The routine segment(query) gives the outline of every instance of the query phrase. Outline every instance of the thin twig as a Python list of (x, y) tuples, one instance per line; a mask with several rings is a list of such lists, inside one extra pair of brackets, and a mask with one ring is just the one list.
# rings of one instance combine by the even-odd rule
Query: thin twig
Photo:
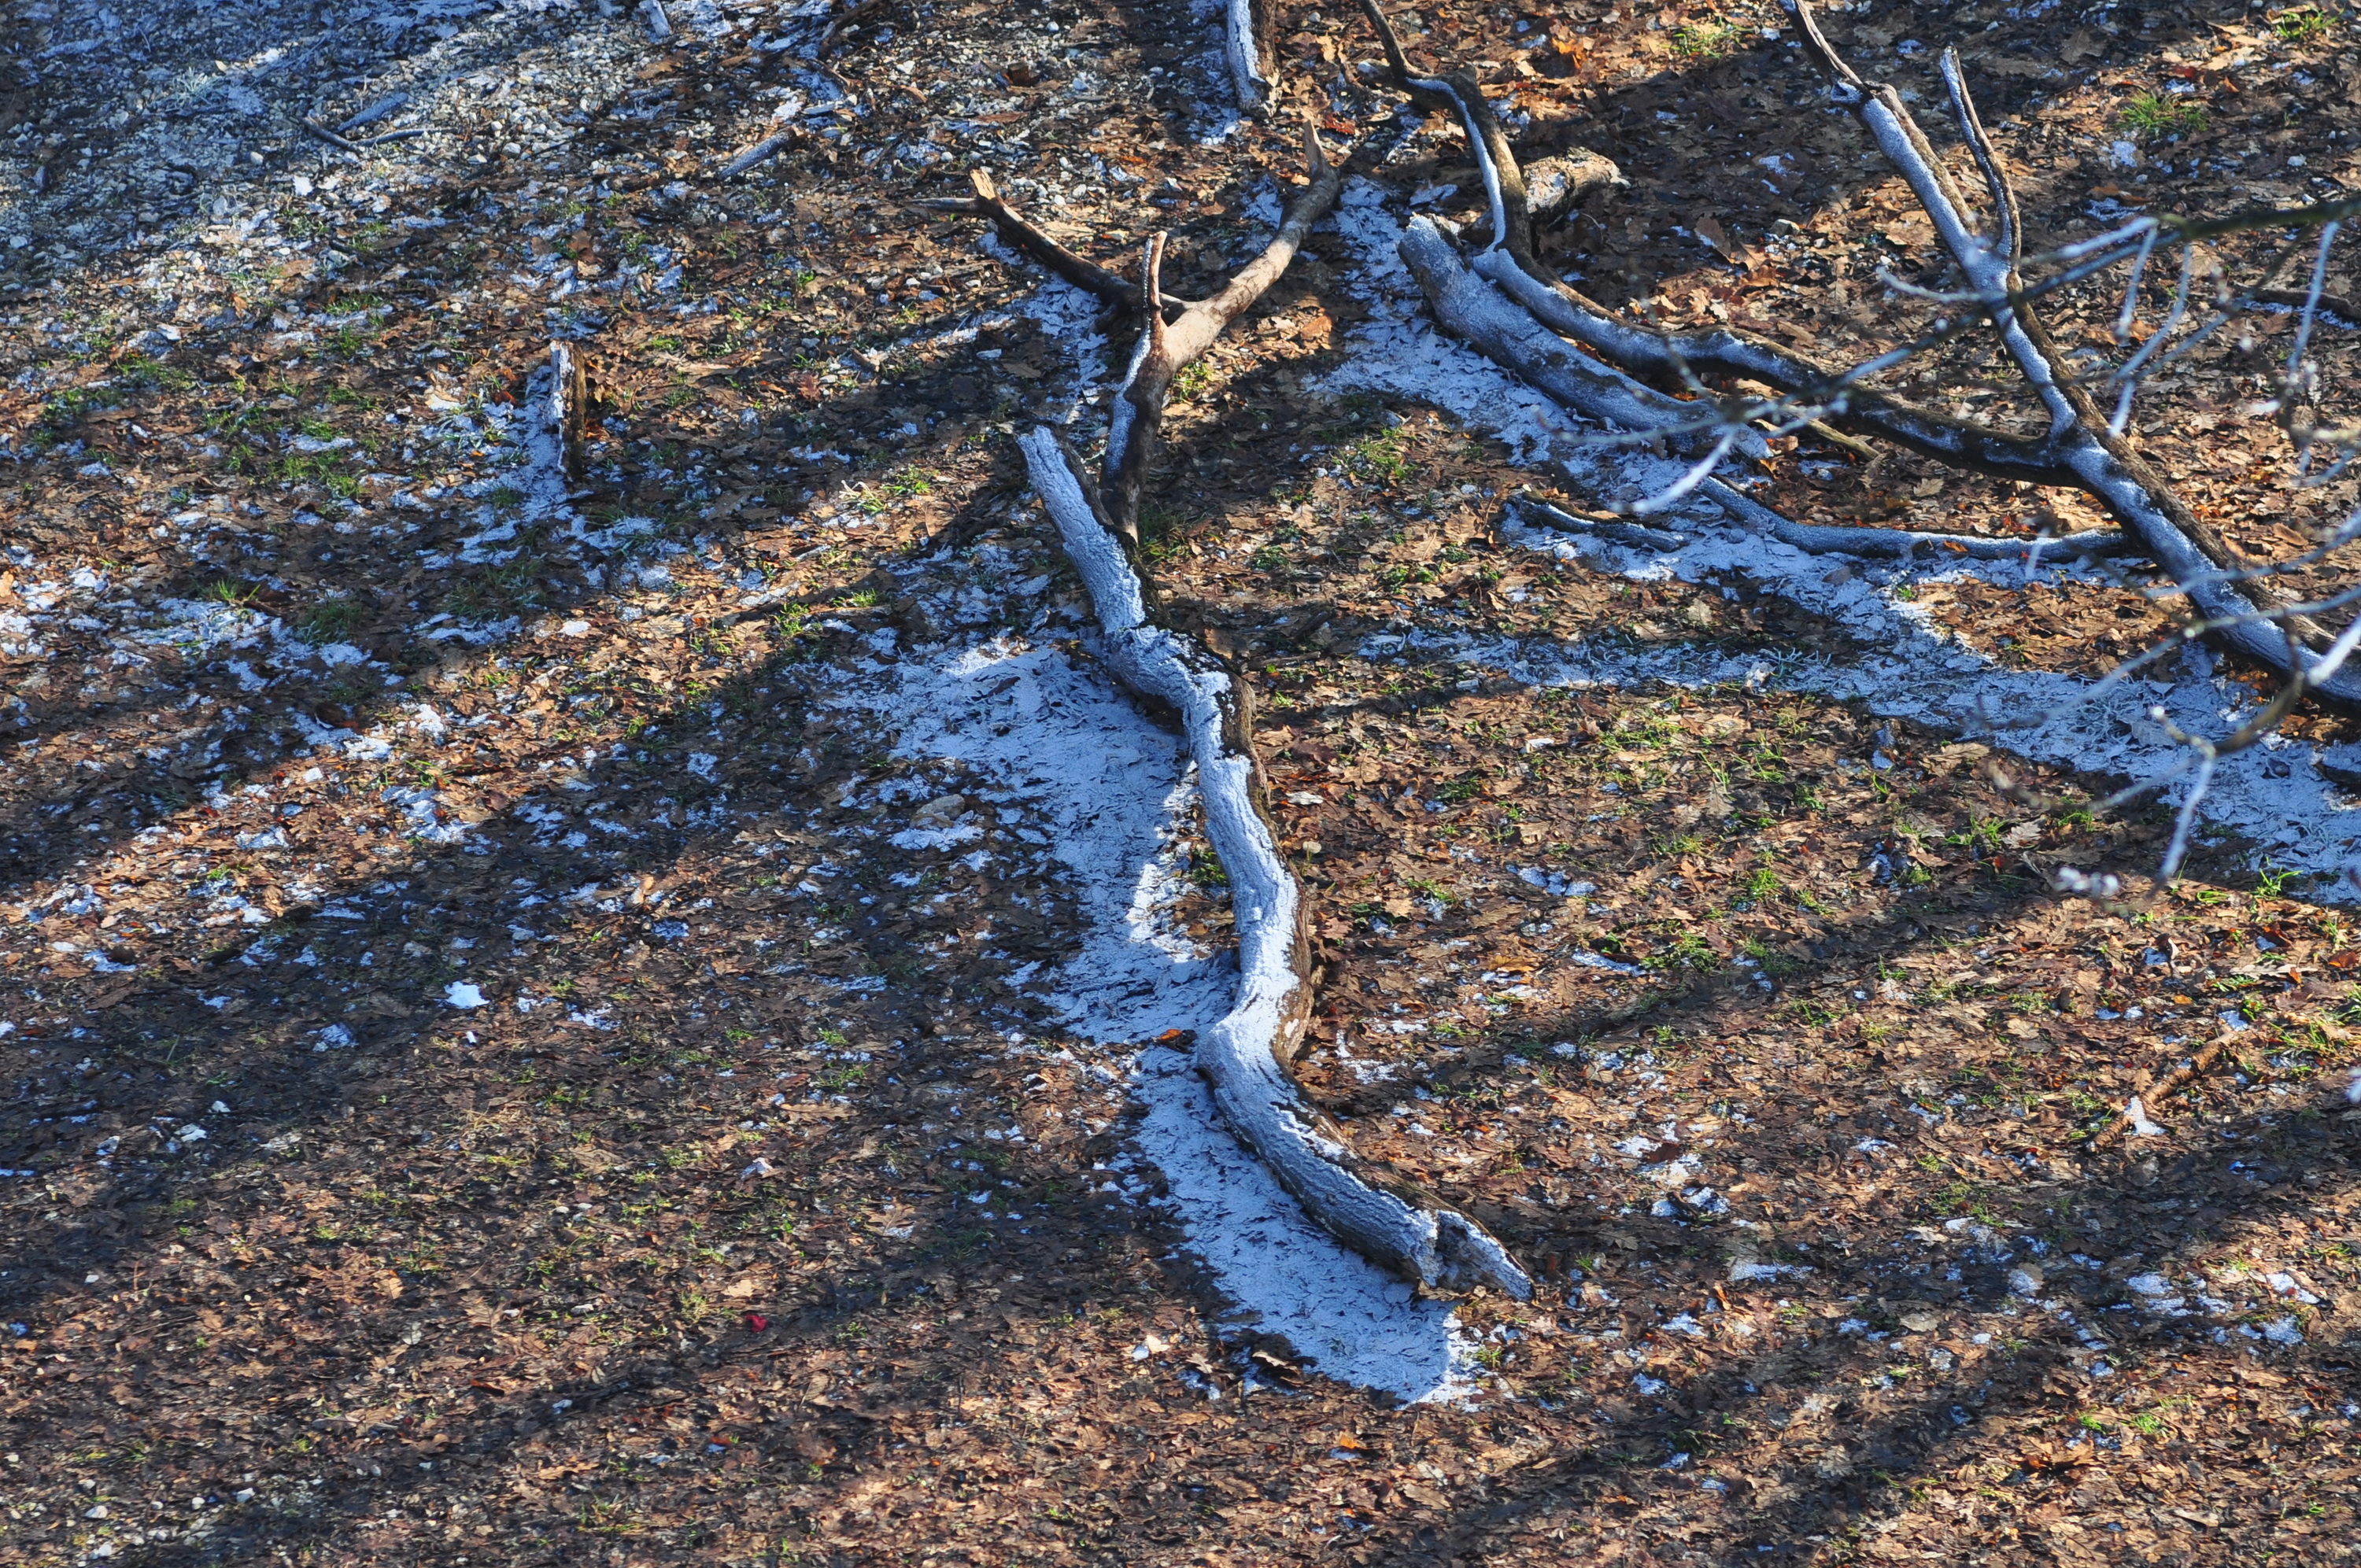
[(2127, 1099), (2124, 1108), (2089, 1135), (2085, 1145), (2086, 1151), (2095, 1153), (2120, 1139), (2136, 1120), (2132, 1106), (2138, 1105), (2143, 1113), (2151, 1114), (2162, 1100), (2180, 1091), (2218, 1060), (2234, 1037), (2225, 1031), (2165, 1072), (2156, 1076)]
[(357, 154), (363, 150), (360, 145), (305, 117), (301, 123), (304, 129), (321, 140), (338, 148)]

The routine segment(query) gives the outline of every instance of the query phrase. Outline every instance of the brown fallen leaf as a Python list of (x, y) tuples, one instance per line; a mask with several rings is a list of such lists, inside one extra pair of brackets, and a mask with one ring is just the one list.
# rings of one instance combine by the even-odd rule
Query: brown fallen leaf
[(1760, 252), (1731, 238), (1717, 219), (1709, 215), (1694, 220), (1693, 231), (1710, 247), (1728, 261), (1739, 266), (1752, 268), (1763, 259)]

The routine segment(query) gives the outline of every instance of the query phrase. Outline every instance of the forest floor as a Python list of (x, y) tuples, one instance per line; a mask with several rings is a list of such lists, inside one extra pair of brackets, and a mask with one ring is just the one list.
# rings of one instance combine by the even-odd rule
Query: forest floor
[[(1046, 419), (1092, 432), (1131, 332), (955, 219), (912, 209), (983, 166), (1056, 236), (1113, 266), (1169, 227), (1171, 290), (1196, 295), (1261, 243), (1301, 156), (1297, 122), (1231, 115), (1214, 13), (1180, 1), (884, 4), (813, 58), (826, 7), (693, 0), (661, 43), (619, 5), (13, 0), (0, 75), (0, 835), (1, 1563), (603, 1563), (2350, 1562), (2361, 1446), (2355, 938), (2334, 874), (2361, 836), (2351, 721), (2309, 713), (2225, 772), (2191, 880), (2153, 883), (2169, 814), (2078, 809), (2163, 757), (2146, 705), (2219, 724), (2265, 683), (2194, 656), (2095, 715), (1993, 740), (1972, 715), (2069, 695), (2167, 623), (2142, 587), (2073, 569), (1871, 567), (1712, 535), (1661, 556), (1533, 535), (1502, 519), (1520, 486), (1587, 506), (1644, 477), (1433, 329), (1389, 247), (1411, 206), (1470, 219), (1473, 175), (1453, 127), (1396, 114), (1358, 15), (1275, 6), (1286, 99), (1371, 154), (1308, 252), (1179, 390), (1146, 529), (1165, 612), (1246, 673), (1323, 970), (1304, 1082), (1353, 1138), (1482, 1217), (1538, 1277), (1536, 1299), (1418, 1299), (1315, 1233), (1220, 1134), (1174, 1047), (1224, 1004), (1229, 913), (1176, 740), (1094, 664), (1087, 607), (1027, 485), (1013, 434)], [(1525, 12), (1438, 2), (1403, 22), (1420, 59), (1477, 61), (1522, 148), (1605, 152), (1632, 181), (1549, 243), (1609, 303), (1765, 326), (1830, 356), (1872, 351), (1918, 320), (1875, 276), (1940, 277), (1931, 230), (1813, 79), (1782, 12), (1740, 5)], [(2333, 10), (1859, 5), (1828, 18), (1839, 45), (1934, 103), (1933, 50), (1960, 42), (2044, 245), (2154, 201), (2197, 212), (2361, 185), (2361, 31)], [(2288, 319), (2268, 314), (2187, 362), (2142, 408), (2147, 454), (2257, 551), (2354, 499), (2354, 486), (2292, 491), (2277, 429), (2247, 417)], [(1783, 447), (1756, 491), (1797, 517), (2005, 533), (2101, 521), (2079, 499), (1810, 445)], [(571, 478), (545, 416), (553, 337), (588, 357), (598, 423)], [(1942, 365), (1945, 393), (2004, 423), (2030, 411), (1973, 344)], [(2129, 1096), (2217, 1040), (2205, 1070), (2142, 1103), (2147, 1131), (2094, 1139)], [(2353, 322), (2321, 326), (2331, 398), (2361, 385)], [(2061, 336), (2107, 344), (2112, 300), (2061, 301)], [(2065, 866), (2122, 878), (2106, 903), (2053, 892)], [(724, 180), (729, 159), (778, 132), (775, 157)]]

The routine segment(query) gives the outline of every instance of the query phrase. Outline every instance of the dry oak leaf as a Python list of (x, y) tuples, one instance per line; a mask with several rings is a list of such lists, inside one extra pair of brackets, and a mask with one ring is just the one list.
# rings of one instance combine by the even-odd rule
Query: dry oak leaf
[(2070, 65), (2104, 54), (2107, 47), (2106, 36), (2093, 29), (2086, 27), (2078, 28), (2059, 48), (2059, 58)]
[(1906, 214), (1884, 226), (1880, 232), (1889, 242), (1906, 249), (1930, 243), (1936, 237), (1932, 222), (1920, 214)]
[[(1751, 268), (1759, 264), (1763, 259), (1761, 253), (1731, 238), (1716, 218), (1708, 215), (1697, 219), (1693, 225), (1694, 231), (1706, 244), (1727, 260), (1734, 264)], [(1932, 232), (1930, 225), (1928, 232), (1930, 238)]]

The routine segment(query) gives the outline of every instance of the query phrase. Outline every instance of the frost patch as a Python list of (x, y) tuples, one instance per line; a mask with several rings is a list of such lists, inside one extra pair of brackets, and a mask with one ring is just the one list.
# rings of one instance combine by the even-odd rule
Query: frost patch
[[(850, 675), (832, 707), (862, 712), (893, 732), (898, 757), (984, 774), (1011, 793), (1071, 881), (1081, 916), (1082, 949), (1048, 974), (1047, 1007), (1076, 1033), (1103, 1045), (1128, 1045), (1174, 1028), (1202, 1028), (1227, 1012), (1235, 981), (1232, 956), (1203, 957), (1166, 914), (1185, 885), (1175, 847), (1195, 793), (1178, 738), (1155, 727), (1107, 681), (1056, 652), (1005, 636)], [(1225, 1131), (1184, 1055), (1153, 1047), (1138, 1057), (1128, 1083), (1146, 1111), (1137, 1145), (1164, 1172), (1176, 1218), (1221, 1290), (1239, 1305), (1233, 1321), (1282, 1336), (1323, 1375), (1412, 1400), (1461, 1398), (1476, 1389), (1471, 1353), (1447, 1304), (1414, 1300), (1412, 1292), (1309, 1222), (1293, 1198)], [(916, 828), (909, 835), (947, 836), (961, 829)]]

